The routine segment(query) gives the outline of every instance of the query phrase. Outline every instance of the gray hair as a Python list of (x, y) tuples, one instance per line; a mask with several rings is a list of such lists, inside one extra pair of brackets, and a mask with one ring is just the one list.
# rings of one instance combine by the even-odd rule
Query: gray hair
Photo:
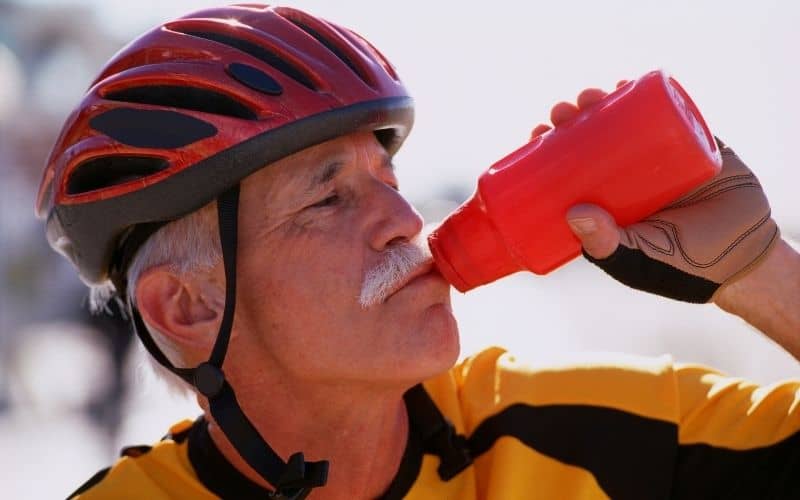
[[(221, 253), (216, 218), (216, 201), (211, 203), (179, 219), (162, 226), (138, 249), (127, 271), (127, 299), (132, 306), (136, 303), (135, 293), (139, 278), (146, 271), (156, 266), (167, 265), (174, 273), (181, 274), (212, 267), (221, 260)], [(162, 366), (152, 356), (147, 356), (151, 367), (156, 375), (167, 383), (171, 392), (186, 394), (192, 388), (183, 380)], [(96, 312), (104, 310), (107, 302), (116, 292), (110, 281), (101, 285), (92, 287), (90, 291), (90, 307)], [(151, 326), (144, 324), (157, 345), (161, 346), (170, 344), (164, 334)], [(174, 366), (184, 366), (186, 362), (180, 355), (164, 353)]]

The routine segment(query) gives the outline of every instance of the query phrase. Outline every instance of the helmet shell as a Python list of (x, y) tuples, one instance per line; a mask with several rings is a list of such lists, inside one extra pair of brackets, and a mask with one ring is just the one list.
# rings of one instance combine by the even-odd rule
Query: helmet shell
[(37, 196), (37, 215), (46, 220), (48, 242), (73, 262), (84, 282), (95, 285), (110, 279), (116, 282), (125, 269), (120, 266), (119, 252), (138, 227), (157, 227), (200, 208), (256, 170), (290, 154), (341, 135), (364, 130), (374, 131), (390, 154), (394, 154), (409, 132), (413, 122), (413, 103), (390, 63), (368, 42), (350, 30), (295, 9), (245, 4), (202, 10), (158, 26), (124, 47), (108, 62), (66, 122), (50, 154)]

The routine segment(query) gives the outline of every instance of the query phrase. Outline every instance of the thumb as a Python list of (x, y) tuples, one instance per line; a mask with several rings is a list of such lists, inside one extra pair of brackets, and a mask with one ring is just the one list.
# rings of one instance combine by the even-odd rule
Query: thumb
[(598, 206), (589, 204), (581, 204), (573, 207), (568, 210), (566, 218), (573, 232), (580, 240), (585, 251), (595, 259), (603, 259), (611, 255), (617, 248), (620, 242), (620, 230), (616, 224), (613, 216)]

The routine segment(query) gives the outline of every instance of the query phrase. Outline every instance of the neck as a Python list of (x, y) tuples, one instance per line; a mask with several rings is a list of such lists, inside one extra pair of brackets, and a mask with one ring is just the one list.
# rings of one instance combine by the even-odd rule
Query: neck
[[(308, 461), (330, 460), (330, 471), (327, 485), (320, 490), (314, 490), (309, 498), (377, 498), (387, 489), (400, 465), (408, 434), (408, 421), (402, 389), (359, 388), (339, 386), (310, 387), (284, 383), (267, 387), (260, 384), (237, 383), (232, 380), (232, 384), (245, 413), (259, 432), (276, 452), (285, 460), (293, 453), (302, 451)], [(272, 487), (242, 459), (210, 415), (207, 405), (203, 405), (209, 424), (210, 436), (220, 451), (230, 463), (251, 480), (265, 487)]]

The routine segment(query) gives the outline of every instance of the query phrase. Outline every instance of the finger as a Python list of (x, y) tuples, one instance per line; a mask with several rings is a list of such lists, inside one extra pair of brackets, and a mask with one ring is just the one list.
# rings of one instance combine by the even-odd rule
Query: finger
[(531, 133), (530, 140), (532, 140), (548, 131), (552, 129), (552, 127), (548, 125), (544, 124), (539, 124), (533, 129)]
[(582, 91), (577, 98), (577, 102), (578, 108), (582, 110), (589, 107), (599, 101), (607, 95), (607, 93), (601, 89), (597, 88), (590, 88)]
[(567, 102), (559, 102), (552, 108), (550, 117), (551, 121), (556, 127), (576, 116), (579, 112), (579, 108), (574, 104)]
[(567, 213), (567, 221), (574, 233), (580, 240), (584, 249), (588, 254), (597, 259), (603, 259), (611, 255), (618, 247), (620, 240), (620, 229), (616, 224), (612, 215), (596, 205), (583, 204), (572, 207)]
[(618, 81), (616, 85), (616, 88), (619, 88), (625, 85), (630, 81), (628, 80), (623, 80), (625, 79)]

